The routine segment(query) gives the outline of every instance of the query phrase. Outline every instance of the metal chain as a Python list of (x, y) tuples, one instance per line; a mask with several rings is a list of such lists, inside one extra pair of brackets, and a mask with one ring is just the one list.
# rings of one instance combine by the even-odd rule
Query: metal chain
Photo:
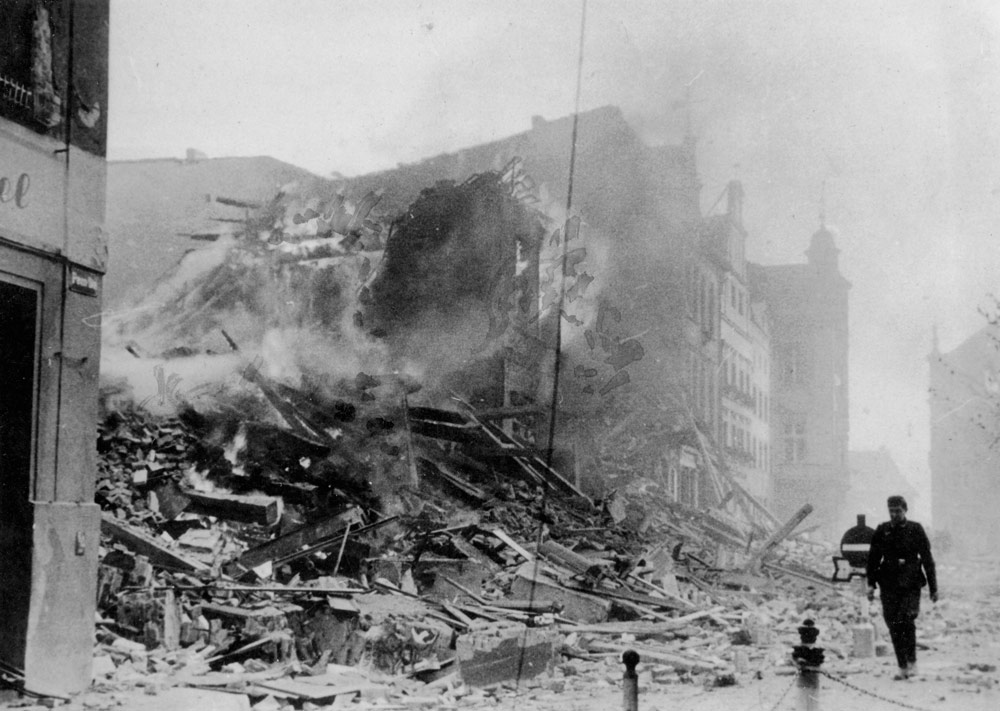
[(851, 689), (860, 693), (886, 702), (891, 704), (916, 711), (932, 711), (928, 708), (913, 705), (883, 696), (855, 685), (842, 678), (834, 676), (824, 670), (818, 669), (818, 673)]
[(791, 683), (785, 690), (781, 696), (778, 700), (770, 710), (771, 711), (775, 711), (781, 704), (784, 700), (787, 695), (796, 682), (796, 677), (792, 675)]

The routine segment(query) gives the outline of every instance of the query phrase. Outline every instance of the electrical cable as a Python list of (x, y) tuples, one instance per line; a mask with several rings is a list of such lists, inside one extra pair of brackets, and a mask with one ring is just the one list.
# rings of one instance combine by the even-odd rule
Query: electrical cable
[[(548, 469), (552, 467), (554, 436), (556, 424), (561, 363), (562, 331), (561, 325), (565, 296), (566, 265), (570, 230), (577, 145), (586, 22), (587, 0), (581, 0), (581, 14), (575, 95), (570, 152), (565, 215), (560, 258), (558, 298), (556, 305), (555, 321), (553, 377), (545, 462)], [(533, 605), (536, 593), (539, 559), (537, 553), (542, 542), (549, 487), (543, 487), (538, 516), (538, 530), (536, 538), (536, 551), (529, 594), (529, 605)], [(526, 653), (527, 627), (521, 643), (515, 684), (519, 687), (523, 672)]]

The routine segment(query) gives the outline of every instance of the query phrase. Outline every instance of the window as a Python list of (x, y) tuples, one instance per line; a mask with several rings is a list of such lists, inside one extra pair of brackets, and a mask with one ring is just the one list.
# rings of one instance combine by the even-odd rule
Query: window
[(786, 463), (796, 463), (805, 461), (807, 453), (806, 442), (806, 427), (803, 419), (790, 422), (786, 422), (783, 429), (784, 437), (784, 451)]

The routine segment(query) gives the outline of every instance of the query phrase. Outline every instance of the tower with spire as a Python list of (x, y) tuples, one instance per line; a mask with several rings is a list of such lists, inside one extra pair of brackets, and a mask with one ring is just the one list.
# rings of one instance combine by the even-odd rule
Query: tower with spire
[(772, 378), (772, 441), (774, 449), (775, 513), (784, 519), (806, 503), (814, 504), (816, 521), (829, 536), (837, 535), (853, 517), (852, 512), (843, 511), (843, 496), (849, 484), (848, 445), (849, 436), (848, 387), (848, 299), (850, 284), (841, 273), (835, 235), (827, 224), (825, 200), (821, 199), (818, 228), (811, 236), (804, 263), (758, 267), (769, 311), (774, 367)]

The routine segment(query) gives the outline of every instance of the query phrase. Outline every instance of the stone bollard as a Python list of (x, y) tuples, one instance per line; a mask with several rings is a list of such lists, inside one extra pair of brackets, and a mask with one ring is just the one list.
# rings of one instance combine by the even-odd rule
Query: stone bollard
[(628, 650), (622, 654), (622, 661), (626, 668), (623, 677), (623, 711), (638, 711), (638, 676), (636, 671), (636, 667), (639, 662), (640, 658), (638, 653), (632, 650)]
[(824, 649), (815, 645), (819, 632), (812, 619), (806, 619), (797, 631), (800, 637), (801, 644), (793, 647), (792, 658), (798, 667), (797, 686), (799, 690), (799, 698), (798, 707), (799, 711), (820, 711), (820, 698), (819, 669), (824, 661)]
[(856, 658), (864, 659), (875, 656), (875, 631), (874, 626), (869, 623), (861, 623), (852, 627), (853, 643), (852, 655)]

